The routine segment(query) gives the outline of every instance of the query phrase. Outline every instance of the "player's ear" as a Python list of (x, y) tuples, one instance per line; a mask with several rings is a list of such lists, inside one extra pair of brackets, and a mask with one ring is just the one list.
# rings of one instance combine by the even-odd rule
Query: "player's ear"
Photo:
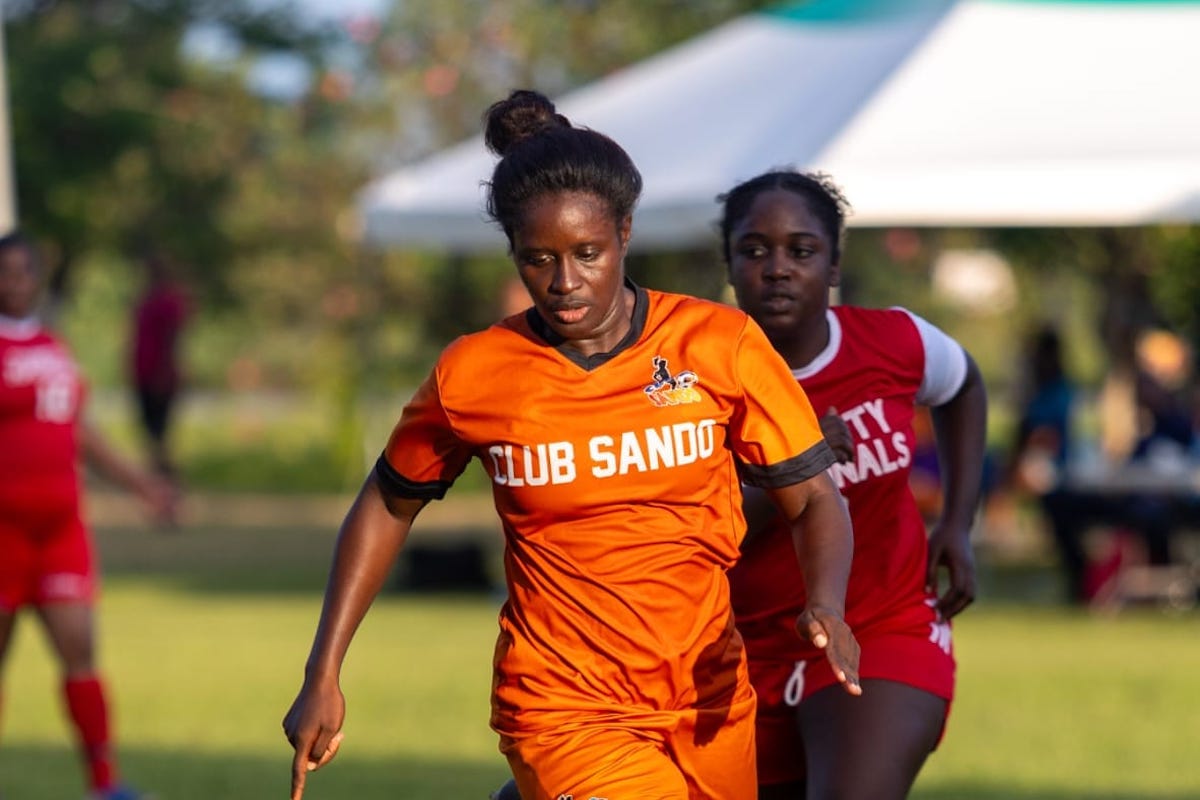
[(840, 262), (834, 262), (830, 264), (829, 275), (829, 280), (828, 285), (831, 287), (835, 287), (840, 286), (840, 276), (841, 278)]
[(622, 255), (627, 251), (632, 231), (632, 214), (626, 216), (618, 223), (618, 237), (621, 245)]

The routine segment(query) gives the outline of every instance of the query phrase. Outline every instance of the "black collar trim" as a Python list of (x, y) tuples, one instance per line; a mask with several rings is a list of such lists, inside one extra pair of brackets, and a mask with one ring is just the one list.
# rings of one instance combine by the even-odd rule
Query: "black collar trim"
[(611, 351), (585, 356), (569, 346), (568, 340), (557, 333), (550, 327), (533, 306), (526, 311), (526, 322), (535, 334), (557, 350), (565, 357), (583, 369), (589, 371), (596, 369), (636, 343), (644, 330), (648, 316), (649, 304), (648, 292), (626, 277), (623, 284), (635, 292), (635, 301), (629, 331)]

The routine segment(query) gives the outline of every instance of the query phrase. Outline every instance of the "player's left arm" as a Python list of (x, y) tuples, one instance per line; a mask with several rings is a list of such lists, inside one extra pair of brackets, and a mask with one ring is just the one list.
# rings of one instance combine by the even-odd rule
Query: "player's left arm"
[(824, 650), (835, 675), (849, 694), (862, 694), (858, 676), (859, 646), (845, 620), (845, 599), (853, 554), (853, 536), (851, 522), (845, 501), (827, 472), (823, 471), (809, 479), (790, 485), (768, 490), (782, 515), (788, 520), (807, 591), (807, 605), (797, 621), (798, 632), (817, 647)]
[(973, 602), (977, 592), (975, 563), (970, 541), (970, 535), (980, 498), (982, 475), (986, 443), (987, 401), (983, 378), (973, 359), (966, 353), (966, 372), (962, 385), (949, 401), (931, 408), (932, 418), (943, 486), (943, 510), (940, 518), (930, 532), (926, 583), (933, 592), (938, 590), (940, 569), (946, 568), (949, 582), (938, 598), (938, 610), (947, 618), (954, 616)]
[(84, 420), (80, 420), (78, 427), (79, 447), (85, 463), (105, 477), (140, 497), (157, 519), (170, 521), (174, 519), (178, 498), (176, 489), (170, 482), (141, 468), (121, 455), (96, 428)]

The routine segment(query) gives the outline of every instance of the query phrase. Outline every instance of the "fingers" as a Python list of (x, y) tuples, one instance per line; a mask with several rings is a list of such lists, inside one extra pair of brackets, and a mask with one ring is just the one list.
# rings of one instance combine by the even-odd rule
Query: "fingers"
[(851, 695), (858, 696), (862, 694), (862, 690), (858, 670), (860, 650), (857, 642), (847, 627), (843, 626), (843, 635), (835, 637), (834, 643), (826, 649), (826, 654), (833, 672), (845, 691)]
[(309, 755), (320, 754), (315, 762), (310, 759), (309, 766), (310, 771), (318, 769), (322, 767), (335, 757), (345, 734), (339, 731), (332, 736), (322, 747), (320, 738)]
[(854, 696), (862, 695), (862, 690), (858, 672), (858, 661), (857, 654), (852, 658), (841, 652), (838, 648), (831, 647), (826, 649), (826, 656), (830, 664), (831, 670), (846, 692)]
[(925, 583), (927, 591), (931, 593), (936, 593), (938, 586), (938, 571), (942, 556), (942, 550), (939, 544), (935, 540), (931, 539), (929, 543), (929, 547), (927, 555), (927, 561)]
[(820, 421), (822, 434), (833, 451), (839, 463), (846, 463), (853, 460), (855, 454), (854, 441), (845, 422), (834, 407), (830, 406)]
[(326, 726), (306, 726), (298, 721), (294, 707), (283, 720), (283, 727), (287, 738), (295, 750), (291, 770), (291, 800), (301, 800), (305, 787), (308, 773), (326, 765), (337, 753), (344, 736), (342, 732)]
[(975, 570), (973, 561), (969, 556), (965, 557), (953, 550), (937, 548), (936, 555), (931, 547), (930, 562), (929, 592), (936, 593), (938, 586), (937, 581), (939, 564), (944, 561), (949, 574), (949, 585), (939, 597), (937, 603), (937, 610), (945, 619), (949, 619), (961, 612), (974, 601), (976, 594)]
[(833, 673), (846, 692), (855, 696), (862, 695), (862, 690), (858, 671), (860, 648), (850, 629), (839, 616), (826, 613), (823, 620), (813, 609), (806, 609), (797, 622), (797, 630), (803, 637), (808, 639), (814, 646), (824, 650)]
[(939, 598), (937, 608), (944, 618), (949, 619), (966, 609), (975, 599), (976, 592), (973, 574), (965, 577), (952, 574), (950, 587)]
[(938, 600), (938, 610), (944, 618), (949, 619), (953, 617), (962, 611), (973, 602), (973, 598), (965, 593), (957, 590), (950, 590)]
[(797, 627), (799, 633), (816, 647), (822, 649), (827, 647), (829, 640), (829, 636), (823, 624), (813, 616), (810, 612), (806, 611), (798, 620)]
[(308, 769), (308, 765), (307, 750), (297, 746), (292, 765), (291, 791), (290, 800), (301, 800), (304, 791)]
[(834, 672), (845, 691), (852, 696), (861, 696), (863, 692), (861, 686), (857, 673), (835, 668)]

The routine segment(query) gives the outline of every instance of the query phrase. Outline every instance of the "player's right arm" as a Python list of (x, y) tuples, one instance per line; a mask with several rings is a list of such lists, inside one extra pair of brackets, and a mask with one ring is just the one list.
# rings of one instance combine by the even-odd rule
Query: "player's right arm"
[(388, 576), (416, 516), (427, 500), (388, 495), (372, 471), (351, 507), (340, 529), (317, 631), (305, 669), (304, 682), (297, 697), (283, 720), (285, 734), (295, 750), (292, 768), (291, 799), (298, 800), (302, 797), (307, 773), (324, 765), (335, 755), (341, 740), (345, 703), (340, 687), (340, 671), (352, 637)]

